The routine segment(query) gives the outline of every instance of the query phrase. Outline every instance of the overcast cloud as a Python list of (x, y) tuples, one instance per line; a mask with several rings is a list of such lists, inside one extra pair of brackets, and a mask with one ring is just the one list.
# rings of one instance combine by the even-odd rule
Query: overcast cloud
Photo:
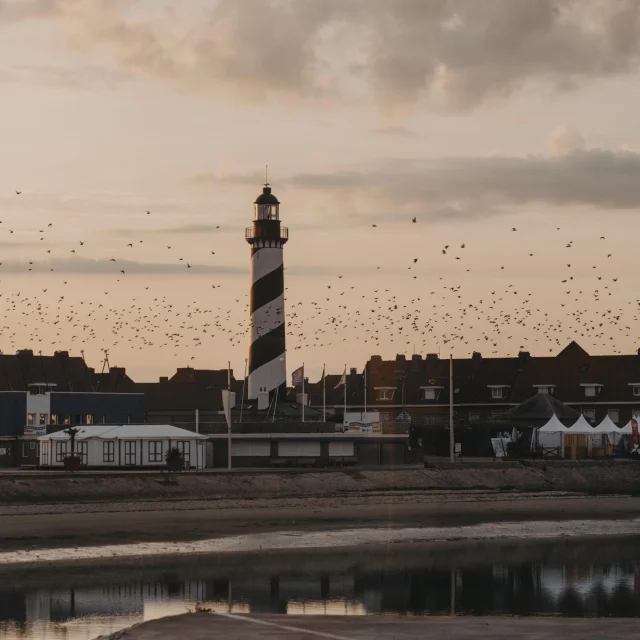
[[(414, 103), (422, 99), (450, 109), (467, 110), (488, 99), (507, 96), (529, 82), (540, 82), (554, 90), (570, 90), (591, 79), (626, 73), (636, 69), (640, 52), (640, 0), (351, 0), (220, 0), (205, 11), (197, 22), (187, 18), (171, 20), (165, 5), (158, 3), (152, 9), (134, 0), (0, 0), (0, 23), (39, 17), (58, 18), (67, 30), (72, 46), (87, 49), (107, 47), (119, 65), (198, 88), (260, 101), (287, 96), (297, 100), (323, 97), (341, 100), (357, 85), (383, 106)], [(192, 15), (198, 5), (187, 2), (176, 10)]]

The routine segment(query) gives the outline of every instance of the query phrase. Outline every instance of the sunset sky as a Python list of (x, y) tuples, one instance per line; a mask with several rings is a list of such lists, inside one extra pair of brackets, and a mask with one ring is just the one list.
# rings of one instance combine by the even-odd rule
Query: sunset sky
[(310, 377), (362, 365), (373, 352), (392, 359), (398, 353), (514, 355), (523, 347), (534, 355), (552, 355), (573, 338), (591, 353), (634, 352), (639, 348), (640, 239), (640, 2), (633, 0), (181, 0), (0, 0), (0, 349), (69, 350), (99, 369), (104, 348), (112, 365), (125, 366), (137, 382), (172, 374), (176, 367), (223, 368), (229, 359), (239, 377), (248, 353), (249, 248), (244, 239), (266, 166), (291, 239), (285, 248), (289, 373), (304, 361)]

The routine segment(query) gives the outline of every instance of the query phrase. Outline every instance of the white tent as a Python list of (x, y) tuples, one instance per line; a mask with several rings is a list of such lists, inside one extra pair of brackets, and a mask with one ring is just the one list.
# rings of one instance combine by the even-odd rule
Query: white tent
[(632, 434), (632, 430), (631, 421), (629, 421), (626, 425), (619, 430), (621, 434)]
[(594, 428), (593, 427), (592, 433), (597, 434), (605, 434), (620, 433), (620, 430), (616, 424), (612, 421), (608, 415)]
[(584, 417), (582, 414), (579, 419), (568, 429), (568, 434), (574, 434), (591, 435), (594, 433), (594, 429)]
[(542, 427), (539, 430), (539, 432), (544, 433), (550, 433), (567, 432), (568, 428), (559, 420), (555, 414), (554, 414), (550, 420)]
[(568, 432), (568, 428), (562, 424), (555, 414), (554, 414), (546, 424), (537, 430), (537, 442), (542, 448), (543, 453), (554, 454), (561, 456), (564, 449), (564, 433)]

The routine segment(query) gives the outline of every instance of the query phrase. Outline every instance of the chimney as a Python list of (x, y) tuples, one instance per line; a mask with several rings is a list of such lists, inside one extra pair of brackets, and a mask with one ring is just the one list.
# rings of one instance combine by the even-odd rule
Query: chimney
[(426, 355), (426, 359), (429, 360), (435, 360), (439, 359), (439, 355), (436, 353), (429, 353)]
[(55, 351), (54, 356), (58, 358), (64, 359), (68, 359), (69, 357), (69, 352), (67, 351)]
[(159, 382), (162, 383), (168, 383), (169, 379), (167, 376), (162, 376), (159, 378)]
[(518, 355), (519, 362), (520, 366), (524, 366), (530, 359), (530, 352), (526, 351), (520, 351)]
[(475, 361), (480, 361), (482, 360), (482, 356), (480, 352), (478, 352), (474, 351), (472, 355), (472, 360)]
[(356, 376), (357, 374), (357, 368), (352, 367), (351, 369), (350, 367), (350, 375), (352, 376)]
[(374, 373), (379, 371), (382, 366), (382, 357), (379, 355), (374, 355), (370, 357), (369, 366), (369, 371)]
[(417, 371), (419, 371), (422, 360), (422, 356), (418, 354), (413, 354), (411, 358), (412, 368), (412, 370)]
[(17, 356), (22, 357), (32, 357), (33, 355), (33, 350), (29, 349), (24, 349), (22, 350), (18, 350), (16, 353)]

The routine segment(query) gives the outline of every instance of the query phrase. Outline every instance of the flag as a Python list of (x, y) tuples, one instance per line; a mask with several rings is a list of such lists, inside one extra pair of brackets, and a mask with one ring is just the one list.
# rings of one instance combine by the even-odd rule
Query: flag
[(299, 368), (292, 373), (292, 385), (295, 387), (302, 384), (304, 377), (304, 364), (303, 366)]
[(336, 389), (341, 386), (344, 385), (346, 386), (346, 368), (345, 371), (342, 375), (340, 380), (336, 386), (333, 388)]

